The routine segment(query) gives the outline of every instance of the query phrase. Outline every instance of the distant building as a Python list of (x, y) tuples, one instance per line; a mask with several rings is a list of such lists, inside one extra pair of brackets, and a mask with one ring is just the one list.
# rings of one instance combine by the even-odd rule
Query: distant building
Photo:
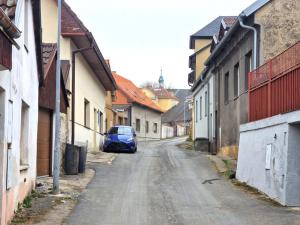
[(169, 89), (168, 91), (172, 93), (179, 99), (179, 103), (170, 109), (162, 115), (162, 139), (166, 138), (177, 137), (191, 134), (192, 110), (192, 93), (187, 89)]
[(116, 98), (113, 102), (113, 107), (118, 113), (118, 119), (117, 124), (131, 125), (135, 129), (138, 139), (143, 140), (148, 140), (155, 139), (159, 140), (161, 137), (161, 115), (163, 112), (161, 108), (141, 91), (133, 82), (113, 72), (113, 76), (116, 81), (118, 88), (116, 92)]

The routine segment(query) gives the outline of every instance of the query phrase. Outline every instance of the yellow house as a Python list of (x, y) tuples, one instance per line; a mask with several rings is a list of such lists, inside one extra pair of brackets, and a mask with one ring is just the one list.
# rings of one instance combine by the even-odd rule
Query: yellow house
[[(68, 133), (68, 140), (69, 144), (73, 139), (75, 144), (88, 143), (88, 150), (91, 151), (99, 150), (102, 141), (105, 128), (106, 112), (106, 104), (105, 100), (107, 95), (107, 91), (115, 91), (116, 85), (109, 68), (108, 68), (95, 40), (92, 35), (68, 5), (63, 0), (62, 14), (61, 59), (70, 61), (71, 67), (70, 71), (75, 71), (69, 77), (67, 83), (67, 87), (71, 94), (70, 98), (72, 103), (67, 115), (69, 128)], [(53, 0), (43, 0), (41, 3), (42, 19), (43, 43), (56, 43), (57, 35), (57, 3)]]

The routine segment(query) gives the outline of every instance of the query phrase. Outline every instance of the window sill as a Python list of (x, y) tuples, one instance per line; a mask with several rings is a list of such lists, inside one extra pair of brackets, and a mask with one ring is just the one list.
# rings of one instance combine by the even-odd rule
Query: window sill
[(26, 171), (30, 168), (29, 165), (30, 164), (22, 164), (21, 163), (20, 168), (21, 173), (22, 171)]

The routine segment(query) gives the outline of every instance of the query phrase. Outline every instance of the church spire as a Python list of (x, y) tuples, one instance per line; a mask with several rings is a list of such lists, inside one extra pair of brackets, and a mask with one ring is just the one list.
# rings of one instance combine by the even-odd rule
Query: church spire
[(164, 87), (164, 78), (162, 74), (162, 67), (161, 69), (161, 73), (159, 79), (159, 85), (160, 87)]

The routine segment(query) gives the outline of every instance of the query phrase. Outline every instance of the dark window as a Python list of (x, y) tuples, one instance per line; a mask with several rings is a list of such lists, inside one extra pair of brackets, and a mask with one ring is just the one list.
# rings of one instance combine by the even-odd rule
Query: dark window
[(238, 97), (239, 95), (239, 63), (237, 63), (234, 67), (234, 97)]
[(154, 123), (153, 128), (153, 132), (156, 133), (158, 132), (158, 124), (156, 123)]
[(200, 121), (202, 118), (202, 97), (200, 97), (200, 109), (199, 107), (200, 115)]
[(85, 99), (84, 102), (84, 126), (89, 128), (90, 126), (90, 105), (89, 101)]
[(229, 99), (229, 72), (225, 74), (224, 81), (224, 102), (227, 103), (228, 103)]
[(140, 119), (136, 119), (136, 131), (139, 132), (140, 132)]
[(196, 100), (196, 107), (194, 108), (196, 108), (195, 112), (196, 116), (196, 122), (198, 122), (198, 100)]
[(129, 125), (128, 122), (128, 118), (124, 118), (124, 125)]
[(122, 117), (118, 117), (118, 123), (119, 125), (123, 125), (123, 118)]
[(252, 51), (250, 51), (245, 57), (245, 90), (248, 90), (248, 84), (249, 76), (249, 72), (253, 71), (252, 70)]
[(149, 133), (149, 121), (146, 121), (145, 127), (146, 125), (145, 129), (146, 127), (146, 133)]
[(208, 93), (206, 90), (205, 95), (205, 116), (209, 115), (208, 114)]
[(99, 115), (99, 130), (101, 134), (103, 131), (103, 114), (100, 110)]

